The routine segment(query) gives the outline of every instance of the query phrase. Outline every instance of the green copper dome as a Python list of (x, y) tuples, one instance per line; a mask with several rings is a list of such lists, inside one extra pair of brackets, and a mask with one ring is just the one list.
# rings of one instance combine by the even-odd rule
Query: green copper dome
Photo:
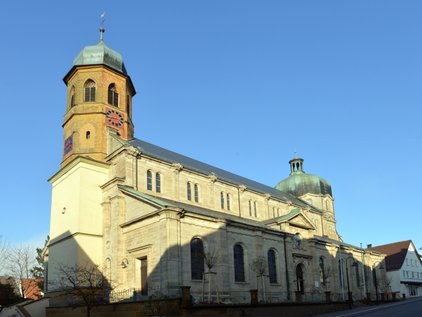
[(106, 45), (103, 40), (99, 40), (101, 41), (96, 45), (90, 46), (86, 46), (78, 55), (74, 60), (73, 63), (74, 66), (89, 65), (105, 65), (119, 72), (127, 75), (121, 54), (113, 50)]
[(305, 194), (328, 195), (332, 196), (331, 185), (325, 180), (317, 175), (307, 174), (303, 171), (303, 159), (299, 158), (294, 158), (289, 161), (291, 171), (290, 176), (278, 183), (275, 187), (278, 190), (292, 194), (297, 197), (299, 197)]

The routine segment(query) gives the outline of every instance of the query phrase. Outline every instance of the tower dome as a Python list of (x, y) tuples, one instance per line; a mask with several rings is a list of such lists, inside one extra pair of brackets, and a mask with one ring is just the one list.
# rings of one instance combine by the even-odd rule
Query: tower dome
[(74, 60), (73, 63), (74, 66), (90, 65), (105, 65), (123, 74), (127, 75), (127, 72), (125, 68), (121, 54), (108, 47), (104, 42), (103, 35), (105, 31), (102, 26), (100, 29), (100, 42), (96, 45), (90, 46), (86, 46), (77, 56)]
[(332, 192), (331, 185), (324, 179), (316, 175), (310, 174), (305, 173), (303, 169), (303, 159), (296, 157), (289, 161), (290, 167), (290, 175), (285, 179), (279, 182), (275, 187), (277, 190), (290, 193), (297, 197), (307, 194), (326, 195), (332, 196)]
[(90, 46), (86, 46), (77, 56), (74, 60), (73, 63), (74, 66), (90, 65), (98, 65), (102, 64), (107, 66), (123, 74), (127, 75), (127, 72), (125, 68), (121, 54), (113, 50), (106, 45), (103, 40), (99, 40), (101, 41), (96, 45)]

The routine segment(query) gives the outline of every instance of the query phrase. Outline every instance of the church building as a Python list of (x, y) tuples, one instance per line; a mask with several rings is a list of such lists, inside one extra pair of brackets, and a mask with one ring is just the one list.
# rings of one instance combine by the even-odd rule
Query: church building
[(179, 296), (183, 286), (188, 286), (195, 301), (201, 301), (208, 293), (234, 303), (250, 302), (251, 290), (257, 289), (260, 301), (268, 302), (301, 300), (306, 301), (325, 300), (327, 295), (332, 300), (346, 300), (350, 294), (355, 299), (362, 299), (369, 295), (374, 299), (381, 290), (380, 282), (385, 274), (383, 267), (384, 255), (374, 250), (367, 250), (345, 243), (337, 232), (333, 193), (329, 182), (318, 176), (305, 173), (304, 159), (294, 156), (286, 166), (286, 178), (273, 187), (257, 182), (135, 138), (132, 117), (132, 105), (136, 90), (126, 69), (121, 55), (105, 44), (102, 29), (99, 43), (82, 49), (73, 62), (73, 66), (64, 77), (67, 93), (63, 123), (63, 157), (59, 171), (49, 179), (52, 186), (52, 202), (46, 292), (58, 291), (58, 282), (61, 278), (60, 267), (97, 265), (113, 287), (114, 300), (123, 300), (134, 296), (140, 299), (156, 294), (172, 297)]

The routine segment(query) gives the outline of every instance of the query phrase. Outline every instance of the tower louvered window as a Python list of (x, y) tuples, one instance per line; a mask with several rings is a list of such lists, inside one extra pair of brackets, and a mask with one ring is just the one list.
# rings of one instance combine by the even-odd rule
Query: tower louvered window
[(118, 107), (118, 94), (116, 89), (115, 84), (110, 84), (108, 88), (108, 103), (111, 105)]
[(85, 83), (84, 90), (84, 101), (87, 102), (91, 102), (95, 101), (96, 95), (96, 86), (94, 81), (90, 80), (89, 80)]

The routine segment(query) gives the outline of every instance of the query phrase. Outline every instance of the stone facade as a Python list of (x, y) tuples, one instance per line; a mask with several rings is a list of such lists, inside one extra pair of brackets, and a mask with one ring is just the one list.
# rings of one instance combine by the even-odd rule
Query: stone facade
[[(131, 99), (135, 91), (127, 74), (101, 63), (93, 65), (75, 65), (65, 78), (68, 89), (68, 103), (64, 123), (64, 155), (61, 169), (50, 181), (53, 187), (52, 198), (50, 242), (48, 248), (48, 291), (56, 290), (60, 276), (60, 267), (64, 265), (98, 265), (117, 293), (133, 295), (132, 289), (140, 296), (159, 294), (170, 296), (180, 295), (180, 286), (190, 286), (194, 300), (201, 301), (206, 293), (229, 302), (249, 302), (251, 289), (258, 289), (259, 301), (325, 300), (328, 291), (331, 299), (346, 300), (349, 291), (355, 299), (366, 297), (368, 293), (376, 294), (373, 272), (384, 274), (379, 268), (384, 256), (379, 252), (361, 249), (343, 242), (337, 231), (333, 198), (330, 191), (320, 192), (310, 189), (299, 196), (278, 190), (181, 155), (132, 138)], [(95, 81), (95, 100), (84, 101), (84, 85), (89, 80)], [(117, 88), (120, 104), (113, 106), (107, 98), (112, 83)], [(113, 108), (125, 121), (119, 126), (115, 125), (106, 113)], [(291, 165), (300, 160), (300, 169), (294, 169), (295, 176), (301, 177), (303, 159), (293, 159)], [(324, 180), (325, 190), (330, 185)]]

